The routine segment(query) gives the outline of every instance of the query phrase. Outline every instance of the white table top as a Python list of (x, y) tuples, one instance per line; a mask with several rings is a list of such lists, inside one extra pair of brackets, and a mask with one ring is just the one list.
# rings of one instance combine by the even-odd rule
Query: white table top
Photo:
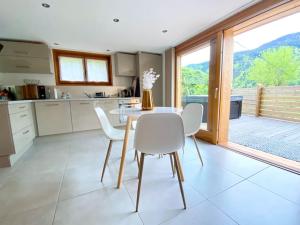
[(153, 110), (142, 110), (139, 108), (134, 108), (114, 109), (109, 112), (110, 114), (119, 115), (121, 114), (125, 116), (138, 117), (144, 114), (159, 113), (172, 113), (181, 114), (182, 110), (183, 109), (172, 107), (154, 107)]

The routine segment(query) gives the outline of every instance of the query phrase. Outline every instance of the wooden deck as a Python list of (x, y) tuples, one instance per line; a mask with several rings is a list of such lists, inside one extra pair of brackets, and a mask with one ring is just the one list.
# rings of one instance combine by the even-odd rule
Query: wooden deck
[(239, 119), (230, 120), (229, 141), (235, 143), (249, 147), (266, 152), (282, 157), (292, 160), (300, 162), (300, 123), (273, 119), (271, 118), (244, 115)]

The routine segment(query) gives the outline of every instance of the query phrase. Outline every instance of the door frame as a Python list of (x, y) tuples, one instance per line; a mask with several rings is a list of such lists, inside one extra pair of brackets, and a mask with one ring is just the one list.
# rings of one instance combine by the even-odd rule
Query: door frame
[(210, 56), (209, 72), (208, 105), (208, 117), (207, 122), (208, 126), (208, 130), (200, 130), (196, 135), (196, 137), (204, 140), (214, 144), (218, 144), (218, 129), (219, 107), (221, 75), (222, 59), (222, 50), (223, 36), (223, 32), (219, 32), (217, 33), (205, 38), (201, 41), (191, 47), (189, 47), (179, 52), (175, 52), (176, 62), (175, 90), (175, 107), (181, 107), (181, 65), (180, 67), (181, 60), (181, 56), (187, 54), (196, 50), (209, 43), (211, 51)]

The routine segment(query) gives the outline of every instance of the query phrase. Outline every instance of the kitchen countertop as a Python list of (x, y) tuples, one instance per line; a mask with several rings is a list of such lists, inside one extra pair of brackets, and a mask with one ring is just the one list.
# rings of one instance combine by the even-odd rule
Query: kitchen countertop
[(110, 100), (114, 100), (131, 99), (135, 99), (139, 97), (109, 97), (107, 98), (80, 98), (62, 99), (46, 99), (28, 100), (18, 100), (12, 101), (4, 100), (0, 100), (0, 104), (18, 104), (34, 102), (44, 102), (61, 101), (95, 101)]

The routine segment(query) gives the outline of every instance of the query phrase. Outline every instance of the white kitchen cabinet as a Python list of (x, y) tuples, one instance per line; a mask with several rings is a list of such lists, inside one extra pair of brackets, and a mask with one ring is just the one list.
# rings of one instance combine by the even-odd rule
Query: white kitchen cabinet
[(35, 124), (33, 111), (32, 110), (32, 103), (17, 103), (13, 104), (0, 104), (0, 111), (1, 115), (0, 120), (0, 130), (1, 128), (0, 137), (0, 143), (1, 141), (0, 150), (0, 167), (9, 166), (13, 165), (31, 146), (36, 135), (35, 128), (34, 124)]
[(94, 102), (96, 101), (91, 101), (85, 100), (83, 101), (70, 101), (71, 109), (72, 122), (73, 126), (73, 131), (82, 131), (87, 130), (100, 129), (100, 125), (96, 114), (94, 110)]
[(24, 57), (12, 56), (0, 56), (0, 72), (7, 73), (31, 73), (46, 74), (50, 74), (51, 72), (50, 64), (49, 59), (39, 58)]
[(68, 101), (48, 101), (46, 102), (37, 102), (35, 103), (37, 123), (39, 136), (41, 136), (55, 134), (67, 133), (72, 132), (72, 125), (70, 107), (70, 102)]
[(17, 42), (13, 41), (0, 41), (0, 42), (3, 46), (3, 48), (1, 52), (0, 53), (1, 56), (9, 56), (28, 57), (43, 58), (48, 59), (49, 57), (49, 51), (50, 51), (47, 45), (40, 43)]
[(117, 76), (136, 76), (137, 74), (136, 54), (122, 53), (116, 53), (115, 56), (115, 71)]

